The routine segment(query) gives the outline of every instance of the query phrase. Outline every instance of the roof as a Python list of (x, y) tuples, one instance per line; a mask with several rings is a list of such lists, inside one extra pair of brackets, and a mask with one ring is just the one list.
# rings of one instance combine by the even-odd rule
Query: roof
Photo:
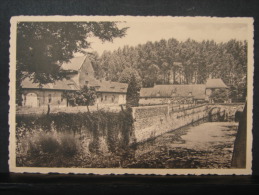
[(90, 77), (85, 80), (88, 81), (88, 85), (94, 87), (96, 87), (96, 91), (98, 92), (117, 93), (125, 93), (127, 92), (128, 84), (124, 83), (108, 81), (104, 80), (98, 80)]
[[(102, 81), (98, 80), (96, 84), (99, 88), (97, 88), (97, 92), (104, 92), (123, 93), (127, 93), (128, 84), (124, 83), (115, 82), (100, 80)], [(91, 85), (91, 81), (89, 84)]]
[(206, 83), (206, 88), (228, 88), (222, 80), (223, 79), (208, 79)]
[(81, 69), (83, 72), (87, 72), (89, 75), (93, 75), (94, 77), (94, 70), (92, 64), (90, 60), (87, 56), (84, 56), (84, 59), (82, 65), (81, 63), (81, 67), (77, 70)]
[(75, 57), (71, 59), (70, 60), (69, 62), (65, 63), (62, 64), (62, 68), (65, 70), (74, 70), (78, 71), (79, 70), (86, 59), (86, 56), (78, 56), (80, 57)]
[(42, 87), (39, 87), (39, 83), (33, 83), (33, 81), (29, 78), (25, 78), (22, 82), (22, 88), (25, 89), (40, 89), (57, 90), (67, 90), (72, 91), (79, 90), (78, 86), (76, 84), (73, 80), (69, 80), (65, 79), (57, 81), (54, 83), (50, 83), (42, 85)]
[(157, 85), (153, 87), (155, 88), (142, 88), (140, 92), (140, 97), (172, 97), (175, 92), (176, 97), (177, 96), (186, 97), (191, 95), (192, 96), (196, 99), (205, 99), (205, 85), (201, 84), (194, 84), (190, 85)]

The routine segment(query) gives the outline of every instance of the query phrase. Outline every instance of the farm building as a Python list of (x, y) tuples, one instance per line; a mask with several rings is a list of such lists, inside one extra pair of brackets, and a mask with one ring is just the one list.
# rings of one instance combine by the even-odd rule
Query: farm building
[(62, 95), (66, 91), (75, 91), (79, 89), (73, 80), (67, 80), (65, 79), (61, 81), (56, 81), (55, 83), (51, 83), (43, 85), (40, 87), (38, 83), (34, 83), (28, 78), (27, 78), (23, 80), (22, 85), (22, 91), (23, 89), (22, 98), (22, 105), (24, 106), (33, 107), (37, 107), (46, 106), (49, 104), (64, 107), (68, 105), (67, 99)]
[(221, 79), (210, 79), (212, 78), (208, 79), (205, 85), (206, 85), (206, 95), (209, 96), (210, 96), (215, 89), (224, 89), (228, 88), (225, 84)]
[(126, 95), (128, 84), (116, 82), (107, 81), (103, 79), (96, 79), (94, 74), (94, 70), (90, 61), (88, 57), (86, 56), (82, 56), (84, 57), (76, 57), (72, 59), (69, 63), (66, 63), (62, 65), (63, 69), (69, 70), (72, 72), (69, 76), (69, 78), (75, 82), (81, 88), (84, 86), (93, 87), (96, 89), (97, 99), (97, 104), (125, 104), (126, 102)]
[(97, 99), (97, 104), (126, 104), (126, 94), (128, 85), (124, 83), (114, 82), (102, 80), (97, 80), (94, 75), (94, 71), (91, 62), (87, 56), (80, 57), (76, 57), (72, 59), (68, 63), (64, 63), (62, 66), (63, 69), (69, 71), (68, 78), (63, 80), (52, 83), (47, 84), (40, 87), (38, 83), (34, 83), (28, 78), (22, 81), (23, 101), (22, 106), (36, 107), (45, 106), (49, 104), (53, 106), (67, 106), (69, 105), (66, 99), (63, 95), (65, 91), (73, 91), (80, 90), (83, 86), (93, 87), (96, 89)]
[(210, 96), (215, 89), (220, 89), (224, 88), (224, 89), (228, 88), (221, 79), (208, 79), (206, 83), (207, 84), (200, 84), (178, 85), (170, 85), (172, 84), (164, 85), (156, 85), (152, 88), (142, 88), (140, 92), (140, 104), (149, 104), (168, 103), (172, 101), (184, 103), (191, 102), (195, 102), (210, 101)]

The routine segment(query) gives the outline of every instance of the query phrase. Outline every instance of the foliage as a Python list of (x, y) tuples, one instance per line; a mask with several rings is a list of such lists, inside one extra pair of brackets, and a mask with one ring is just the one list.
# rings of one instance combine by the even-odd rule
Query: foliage
[(119, 80), (120, 82), (124, 83), (128, 83), (128, 86), (126, 96), (126, 108), (127, 108), (140, 105), (139, 104), (139, 100), (141, 85), (142, 87), (141, 79), (137, 71), (133, 69), (130, 68), (126, 68), (121, 74)]
[[(50, 113), (48, 116), (44, 115), (19, 115), (16, 117), (17, 159), (18, 166), (29, 166), (62, 167), (88, 167), (86, 166), (92, 167), (121, 166), (125, 160), (133, 157), (132, 152), (129, 145), (134, 141), (132, 125), (134, 123), (130, 112), (122, 111), (119, 113), (113, 113), (98, 111), (98, 112), (88, 113)], [(104, 146), (109, 150), (103, 151)], [(104, 142), (100, 141), (104, 138)], [(28, 142), (28, 148), (26, 146)]]
[(30, 136), (25, 139), (18, 138), (23, 142), (27, 141), (28, 145), (27, 152), (22, 151), (24, 153), (18, 152), (17, 155), (17, 161), (18, 165), (22, 166), (32, 166), (36, 167), (47, 166), (51, 167), (53, 166), (57, 167), (63, 165), (60, 162), (68, 160), (68, 158), (72, 159), (79, 153), (78, 140), (73, 134), (59, 134), (54, 131), (50, 132), (39, 131), (30, 134)]
[(229, 99), (229, 93), (228, 89), (215, 89), (210, 96), (210, 100), (211, 99), (216, 103), (223, 103)]
[(95, 103), (96, 99), (96, 92), (94, 87), (90, 87), (84, 86), (80, 91), (70, 92), (66, 92), (64, 93), (64, 97), (67, 98), (68, 101), (70, 105), (75, 106), (86, 106), (93, 105)]
[[(56, 82), (55, 81), (66, 77), (67, 71), (63, 70), (61, 66), (62, 63), (67, 62), (74, 57), (74, 53), (80, 52), (85, 54), (85, 49), (89, 48), (90, 44), (87, 38), (92, 37), (96, 37), (103, 41), (113, 41), (114, 38), (121, 37), (125, 35), (127, 28), (118, 29), (116, 22), (21, 22), (17, 24), (17, 89), (21, 88), (21, 82), (24, 77), (29, 77), (36, 83), (43, 84)], [(20, 96), (18, 93), (18, 99), (17, 103), (20, 103)]]
[(160, 84), (204, 84), (209, 77), (216, 78), (221, 78), (227, 86), (232, 86), (237, 91), (238, 95), (234, 96), (240, 99), (245, 99), (246, 95), (247, 59), (247, 41), (242, 41), (232, 40), (222, 43), (217, 43), (213, 41), (206, 40), (199, 42), (190, 39), (180, 42), (172, 38), (170, 39), (151, 42), (133, 47), (127, 46), (127, 45), (112, 52), (108, 51), (104, 51), (102, 55), (98, 59), (98, 76), (108, 80), (119, 81), (120, 79), (120, 75), (128, 68), (136, 70), (139, 74), (142, 81), (143, 87), (153, 87), (155, 83)]
[(60, 145), (63, 147), (60, 147), (60, 151), (62, 154), (63, 155), (67, 157), (72, 157), (76, 155), (79, 151), (79, 147), (77, 141), (79, 140), (76, 140), (74, 136), (71, 134), (62, 134), (62, 136), (60, 138)]

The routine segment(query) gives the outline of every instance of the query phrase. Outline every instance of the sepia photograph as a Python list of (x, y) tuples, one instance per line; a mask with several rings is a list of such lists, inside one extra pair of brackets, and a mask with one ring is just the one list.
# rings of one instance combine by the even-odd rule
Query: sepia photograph
[(10, 127), (9, 150), (9, 166), (11, 172), (118, 174), (154, 174), (158, 175), (175, 174), (183, 175), (192, 174), (247, 175), (251, 174), (252, 153), (253, 63), (253, 18), (186, 17), (95, 16), (17, 16), (11, 18), (10, 55), (10, 81), (9, 88), (10, 102), (9, 123)]

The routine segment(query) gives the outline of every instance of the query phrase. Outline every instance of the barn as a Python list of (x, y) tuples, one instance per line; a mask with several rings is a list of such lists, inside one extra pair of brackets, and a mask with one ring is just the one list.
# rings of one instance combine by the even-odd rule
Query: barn
[(152, 88), (142, 88), (140, 92), (140, 104), (159, 104), (168, 103), (174, 101), (180, 103), (186, 103), (190, 102), (194, 103), (208, 101), (206, 102), (210, 102), (210, 96), (213, 92), (214, 90), (219, 89), (226, 89), (228, 88), (222, 80), (223, 79), (213, 79), (209, 78), (205, 84), (184, 84), (174, 85), (170, 84), (166, 85), (156, 85)]
[(63, 107), (69, 105), (67, 100), (64, 96), (65, 91), (75, 91), (79, 90), (85, 86), (92, 87), (96, 89), (97, 100), (96, 103), (100, 105), (103, 104), (121, 105), (126, 103), (126, 95), (128, 84), (116, 82), (108, 81), (104, 79), (96, 79), (95, 76), (94, 70), (90, 61), (87, 56), (80, 56), (72, 58), (69, 62), (62, 64), (62, 68), (68, 71), (67, 79), (60, 80), (54, 83), (50, 83), (40, 86), (39, 83), (35, 83), (29, 78), (24, 79), (22, 82), (22, 106), (33, 107), (40, 107), (49, 105)]
[(33, 107), (41, 107), (46, 106), (49, 104), (53, 106), (55, 106), (64, 107), (68, 105), (67, 99), (63, 96), (64, 92), (69, 91), (75, 91), (79, 89), (78, 87), (73, 80), (69, 80), (65, 79), (63, 80), (57, 81), (54, 83), (45, 84), (41, 86), (37, 83), (33, 83), (29, 78), (27, 78), (22, 81), (22, 106)]

